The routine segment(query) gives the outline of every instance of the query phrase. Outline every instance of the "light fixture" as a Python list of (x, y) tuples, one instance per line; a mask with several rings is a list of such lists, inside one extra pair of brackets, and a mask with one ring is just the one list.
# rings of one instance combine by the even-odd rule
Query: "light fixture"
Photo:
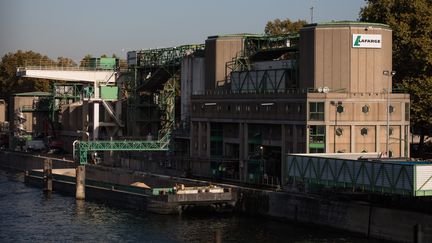
[(261, 103), (261, 106), (272, 106), (275, 104), (272, 102), (268, 102), (270, 103)]

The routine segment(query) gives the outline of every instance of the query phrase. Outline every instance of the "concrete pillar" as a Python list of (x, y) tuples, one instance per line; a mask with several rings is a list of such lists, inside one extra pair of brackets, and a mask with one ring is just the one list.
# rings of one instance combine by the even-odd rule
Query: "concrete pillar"
[(100, 124), (99, 119), (99, 110), (100, 104), (96, 102), (94, 102), (93, 105), (93, 140), (98, 140), (99, 124)]
[(76, 199), (80, 200), (84, 200), (85, 198), (85, 165), (77, 165), (76, 170)]
[(413, 237), (414, 236), (413, 242), (416, 243), (422, 243), (427, 241), (424, 241), (423, 236), (424, 236), (423, 232), (423, 228), (421, 224), (416, 224), (414, 227)]
[(210, 128), (210, 122), (206, 122), (206, 145), (207, 145), (206, 149), (206, 153), (205, 157), (208, 158), (210, 158), (210, 153), (211, 149), (210, 142), (210, 133), (211, 135)]
[(43, 175), (43, 191), (46, 192), (51, 192), (52, 190), (52, 160), (47, 158), (44, 160)]
[(202, 157), (202, 149), (203, 143), (202, 139), (203, 135), (202, 122), (200, 121), (198, 121), (198, 153), (198, 157)]
[(244, 163), (244, 181), (248, 181), (248, 159), (249, 153), (248, 148), (249, 150), (248, 141), (248, 124), (246, 123), (244, 123), (243, 128), (244, 129), (243, 132), (243, 151), (240, 152), (243, 153)]
[(242, 181), (244, 181), (244, 169), (245, 159), (243, 151), (244, 149), (244, 138), (243, 123), (239, 123), (238, 126), (239, 135), (238, 133), (239, 149), (239, 179)]
[[(98, 139), (99, 123), (99, 108), (100, 104), (96, 100), (93, 104), (93, 140), (97, 140)], [(99, 99), (100, 97), (100, 88), (98, 82), (94, 82), (94, 97), (95, 99)]]
[[(326, 125), (325, 128), (325, 152), (327, 153), (331, 153), (333, 151), (334, 153), (334, 146), (332, 147), (330, 147), (330, 125)], [(335, 139), (336, 139), (334, 135), (333, 137)], [(334, 132), (334, 129), (333, 130)], [(332, 133), (333, 135), (333, 132)]]
[(282, 132), (281, 141), (281, 169), (280, 180), (280, 184), (283, 185), (283, 180), (285, 172), (286, 153), (286, 131), (285, 126), (287, 125), (282, 124), (281, 127), (281, 134)]
[(291, 125), (292, 127), (292, 141), (293, 145), (292, 152), (296, 153), (300, 152), (298, 150), (298, 135), (297, 126), (295, 124)]
[(356, 144), (355, 140), (356, 142), (356, 135), (355, 130), (356, 132), (356, 127), (355, 125), (351, 125), (350, 128), (351, 128), (350, 135), (351, 135), (350, 138), (350, 152), (353, 153), (358, 152), (362, 152), (360, 151), (355, 151)]
[(190, 121), (190, 138), (189, 151), (189, 155), (190, 157), (194, 157), (196, 156), (195, 151), (196, 151), (195, 144), (198, 141), (195, 138), (195, 123), (197, 122)]
[[(88, 130), (89, 122), (89, 104), (87, 100), (85, 100), (83, 101), (82, 110), (82, 126), (81, 130), (85, 132), (89, 131)], [(86, 140), (90, 138), (86, 138), (84, 139), (85, 134), (83, 132), (83, 140)]]
[[(375, 144), (376, 146), (376, 152), (379, 153), (384, 151), (381, 151), (381, 125), (377, 125), (375, 126), (376, 128), (376, 140), (375, 138), (376, 144)], [(367, 151), (370, 152), (372, 151)]]
[[(122, 101), (117, 101), (115, 105), (115, 109), (116, 115), (119, 120), (123, 120), (121, 119), (122, 117)], [(122, 130), (120, 127), (117, 132), (118, 137), (119, 136), (120, 136), (124, 135), (122, 134)]]

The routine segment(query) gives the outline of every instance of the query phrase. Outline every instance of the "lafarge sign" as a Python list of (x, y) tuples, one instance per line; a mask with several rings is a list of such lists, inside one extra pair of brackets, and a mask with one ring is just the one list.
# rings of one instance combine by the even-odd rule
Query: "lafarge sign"
[(381, 48), (382, 44), (382, 37), (381, 35), (365, 34), (353, 34), (353, 43), (352, 47), (355, 48)]

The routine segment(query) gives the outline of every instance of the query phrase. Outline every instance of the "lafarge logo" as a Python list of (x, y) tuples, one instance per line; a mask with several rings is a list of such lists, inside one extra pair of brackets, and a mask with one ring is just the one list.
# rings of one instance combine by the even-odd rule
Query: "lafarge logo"
[(381, 46), (382, 40), (381, 41), (382, 36), (381, 35), (363, 34), (353, 34), (353, 47), (356, 48), (381, 48), (382, 44)]

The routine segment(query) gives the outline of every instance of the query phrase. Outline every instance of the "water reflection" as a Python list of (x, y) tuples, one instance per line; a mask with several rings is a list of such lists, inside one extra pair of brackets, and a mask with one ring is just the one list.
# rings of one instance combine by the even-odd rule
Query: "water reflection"
[(0, 242), (21, 242), (25, 241), (40, 242), (68, 242), (72, 241), (87, 242), (252, 242), (365, 242), (365, 239), (335, 231), (324, 230), (313, 227), (298, 226), (294, 224), (244, 216), (221, 215), (185, 214), (178, 216), (157, 215), (141, 211), (128, 210), (111, 207), (103, 204), (79, 200), (54, 193), (49, 197), (45, 196), (40, 188), (27, 187), (23, 182), (22, 174), (0, 171), (0, 232)]

